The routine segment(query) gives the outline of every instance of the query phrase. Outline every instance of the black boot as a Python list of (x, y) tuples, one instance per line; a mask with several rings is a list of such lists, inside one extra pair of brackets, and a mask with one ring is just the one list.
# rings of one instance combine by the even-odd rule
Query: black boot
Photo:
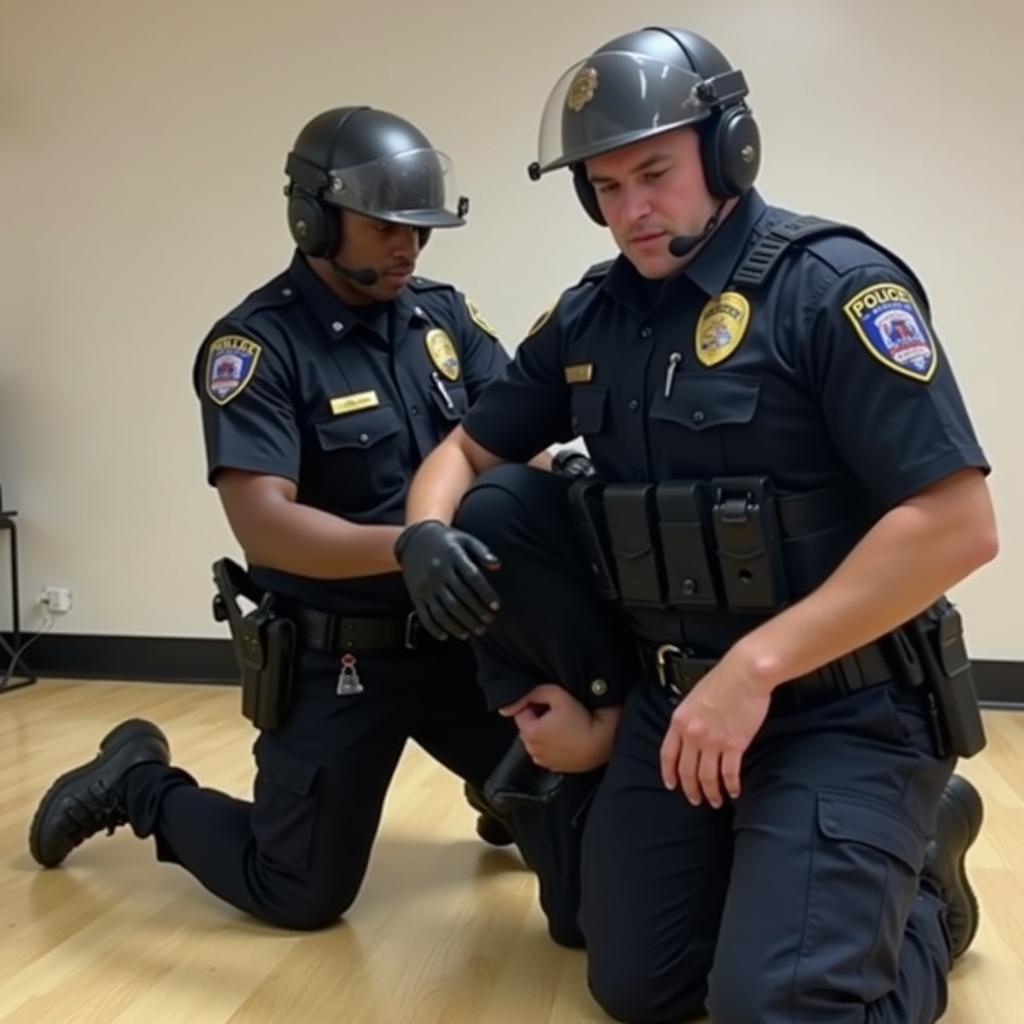
[(564, 782), (564, 775), (541, 767), (533, 762), (518, 736), (505, 755), (485, 782), (484, 796), (488, 804), (504, 815), (509, 813), (515, 804), (545, 804), (553, 800)]
[(119, 785), (128, 769), (138, 764), (150, 762), (168, 764), (170, 758), (167, 737), (154, 723), (134, 718), (120, 724), (102, 739), (98, 755), (89, 762), (60, 776), (45, 794), (35, 814), (30, 828), (29, 843), (32, 856), (41, 866), (52, 867), (60, 864), (73, 849), (102, 829), (111, 835), (116, 827), (127, 823), (127, 813)]
[(466, 783), (464, 787), (464, 792), (467, 803), (478, 813), (476, 831), (479, 838), (490, 845), (497, 847), (505, 847), (513, 844), (514, 839), (507, 822), (488, 804), (479, 790)]
[(979, 922), (979, 905), (966, 873), (965, 861), (966, 853), (978, 836), (983, 818), (983, 804), (980, 794), (968, 780), (955, 774), (949, 781), (940, 801), (934, 838), (928, 845), (922, 879), (947, 905), (947, 922), (952, 956), (955, 960), (967, 950), (975, 936)]

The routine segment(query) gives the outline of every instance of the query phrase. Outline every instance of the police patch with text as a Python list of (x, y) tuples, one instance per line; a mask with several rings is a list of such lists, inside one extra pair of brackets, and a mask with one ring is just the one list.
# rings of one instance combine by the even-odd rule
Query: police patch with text
[(922, 382), (931, 381), (937, 367), (937, 349), (926, 320), (910, 291), (901, 285), (885, 281), (861, 290), (842, 307), (862, 342), (873, 356), (890, 370)]

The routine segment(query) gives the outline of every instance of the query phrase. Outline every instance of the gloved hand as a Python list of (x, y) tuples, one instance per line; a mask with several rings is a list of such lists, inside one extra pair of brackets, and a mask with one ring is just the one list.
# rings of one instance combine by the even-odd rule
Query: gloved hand
[(591, 460), (587, 455), (571, 448), (562, 448), (552, 458), (552, 471), (559, 474), (575, 479), (582, 479), (596, 476), (596, 471)]
[(422, 625), (437, 639), (444, 640), (451, 636), (465, 640), (472, 634), (482, 634), (500, 606), (499, 597), (480, 571), (479, 564), (493, 572), (500, 568), (500, 562), (484, 543), (471, 535), (433, 519), (408, 526), (399, 536), (394, 551), (402, 571), (405, 584)]

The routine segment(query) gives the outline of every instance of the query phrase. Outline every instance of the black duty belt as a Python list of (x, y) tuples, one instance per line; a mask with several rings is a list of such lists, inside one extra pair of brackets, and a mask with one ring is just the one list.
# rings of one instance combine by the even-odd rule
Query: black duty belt
[[(894, 634), (867, 645), (806, 675), (777, 687), (772, 694), (772, 708), (778, 713), (791, 713), (822, 705), (870, 687), (894, 681), (902, 677), (899, 668), (891, 664), (890, 645), (901, 641)], [(652, 680), (670, 693), (673, 700), (680, 701), (720, 660), (694, 657), (685, 649), (673, 644), (656, 645), (643, 642), (644, 661)]]
[(278, 599), (278, 608), (283, 616), (292, 620), (298, 629), (298, 645), (330, 653), (339, 653), (372, 650), (415, 650), (423, 647), (433, 639), (422, 627), (414, 612), (399, 616), (371, 617), (351, 616), (325, 612)]

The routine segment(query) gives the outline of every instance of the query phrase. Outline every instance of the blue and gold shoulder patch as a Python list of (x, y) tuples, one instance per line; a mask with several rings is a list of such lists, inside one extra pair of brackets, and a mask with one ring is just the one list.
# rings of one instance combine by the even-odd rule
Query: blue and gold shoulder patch
[(225, 405), (243, 391), (253, 377), (262, 349), (258, 343), (248, 338), (236, 335), (223, 335), (213, 340), (208, 346), (206, 378), (206, 392), (217, 405)]
[(847, 302), (843, 308), (861, 340), (872, 356), (892, 371), (922, 382), (931, 381), (937, 367), (938, 352), (925, 318), (921, 313), (911, 292), (901, 285), (889, 282), (882, 282), (863, 289)]

